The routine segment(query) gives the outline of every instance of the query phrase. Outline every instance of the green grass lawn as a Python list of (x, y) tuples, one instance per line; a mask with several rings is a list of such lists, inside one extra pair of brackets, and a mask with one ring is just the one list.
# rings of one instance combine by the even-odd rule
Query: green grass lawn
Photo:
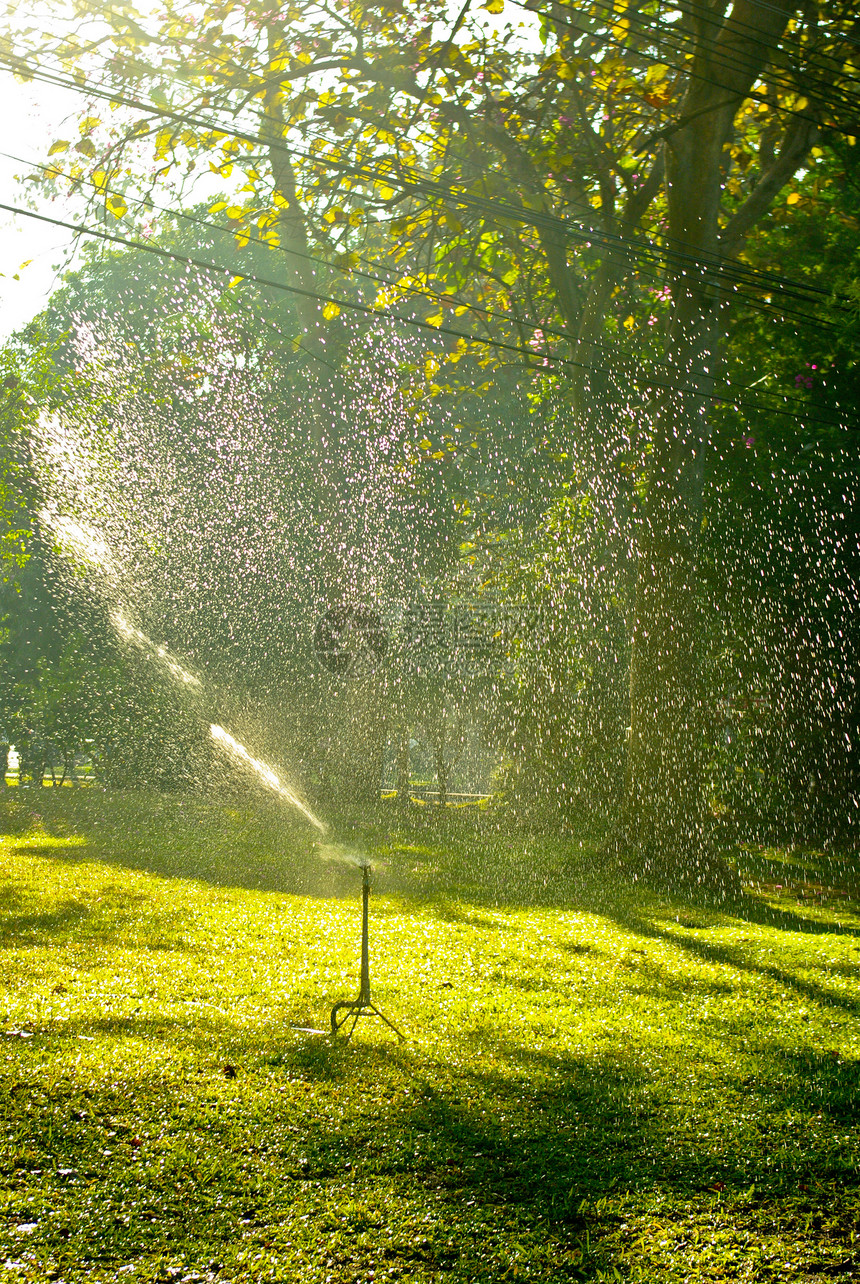
[(805, 852), (741, 851), (741, 870), (756, 892), (733, 912), (676, 904), (601, 872), (588, 845), (492, 831), (493, 816), (448, 818), (445, 831), (417, 818), (405, 834), (392, 818), (354, 829), (384, 869), (376, 873), (370, 911), (373, 998), (409, 1035), (401, 1046), (374, 1020), (361, 1020), (351, 1045), (292, 1027), (327, 1027), (330, 1006), (359, 991), (360, 883), (356, 870), (318, 860), (307, 832), (274, 810), (185, 798), (121, 797), (90, 791), (30, 790), (0, 802), (0, 1104), (0, 1279), (15, 1281), (433, 1281), (856, 1281), (860, 1276), (860, 920), (849, 866)]

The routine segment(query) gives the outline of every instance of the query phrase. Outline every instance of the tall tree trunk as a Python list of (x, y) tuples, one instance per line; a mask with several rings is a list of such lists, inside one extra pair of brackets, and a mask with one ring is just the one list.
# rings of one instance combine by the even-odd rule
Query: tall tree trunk
[[(673, 318), (668, 339), (673, 390), (664, 393), (655, 408), (650, 477), (641, 515), (630, 669), (630, 728), (625, 777), (623, 820), (624, 843), (645, 861), (672, 872), (677, 881), (710, 882), (715, 871), (705, 840), (705, 810), (703, 794), (703, 710), (699, 671), (699, 623), (702, 604), (699, 589), (698, 548), (702, 517), (704, 463), (710, 436), (709, 415), (717, 348), (714, 320), (717, 299), (706, 286), (682, 276), (673, 283)], [(717, 861), (723, 880), (728, 873)]]
[(737, 0), (715, 43), (721, 62), (711, 66), (709, 47), (703, 43), (677, 125), (668, 133), (664, 149), (669, 241), (689, 254), (689, 263), (671, 279), (673, 310), (667, 345), (667, 373), (674, 388), (659, 399), (653, 425), (650, 479), (641, 517), (630, 674), (630, 725), (623, 808), (623, 842), (643, 860), (669, 871), (673, 882), (735, 884), (726, 867), (708, 851), (703, 790), (703, 708), (698, 670), (700, 600), (697, 555), (702, 513), (704, 462), (709, 443), (709, 410), (718, 354), (716, 318), (718, 296), (701, 263), (718, 258), (724, 153), (737, 111), (786, 25), (788, 0), (780, 0), (763, 10), (748, 0)]
[(443, 810), (447, 805), (447, 801), (449, 766), (446, 754), (446, 747), (443, 733), (440, 733), (440, 737), (434, 744), (434, 757), (438, 791), (438, 804)]
[(404, 806), (409, 802), (410, 769), (410, 733), (408, 725), (403, 725), (398, 731), (396, 745), (396, 796), (399, 805)]

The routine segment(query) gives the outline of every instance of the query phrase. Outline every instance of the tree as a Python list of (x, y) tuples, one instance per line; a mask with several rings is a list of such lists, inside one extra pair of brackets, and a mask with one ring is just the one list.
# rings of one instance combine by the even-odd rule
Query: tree
[[(162, 218), (150, 242), (169, 256), (165, 262), (139, 250), (95, 250), (54, 295), (31, 340), (36, 348), (50, 341), (57, 369), (78, 372), (76, 386), (55, 403), (43, 479), (61, 533), (69, 515), (106, 543), (99, 592), (109, 608), (126, 610), (145, 631), (180, 654), (204, 678), (207, 708), (218, 710), (267, 757), (290, 763), (322, 803), (377, 799), (385, 731), (384, 688), (378, 676), (326, 670), (313, 648), (314, 621), (331, 605), (332, 588), (353, 602), (360, 591), (384, 601), (398, 586), (405, 563), (419, 572), (426, 553), (432, 563), (450, 517), (419, 488), (438, 467), (412, 441), (420, 437), (402, 374), (382, 361), (366, 334), (344, 335), (326, 367), (334, 392), (308, 377), (306, 354), (293, 351), (291, 299), (261, 287), (241, 297), (209, 274), (188, 279), (187, 260), (211, 254), (229, 236), (203, 227), (191, 211), (184, 218)], [(339, 448), (328, 482), (339, 491), (338, 527), (348, 556), (343, 577), (330, 585), (320, 555), (322, 521), (314, 478), (320, 459), (307, 430), (312, 410), (325, 418)], [(259, 247), (245, 247), (241, 263), (251, 277), (259, 268)]]
[(780, 224), (758, 227), (748, 246), (750, 258), (823, 288), (831, 295), (827, 306), (776, 328), (758, 313), (738, 313), (729, 329), (725, 361), (733, 382), (790, 391), (805, 407), (800, 416), (722, 406), (715, 421), (713, 465), (706, 480), (703, 573), (709, 602), (709, 684), (717, 714), (707, 738), (712, 756), (710, 787), (717, 805), (736, 815), (742, 832), (804, 843), (847, 842), (860, 822), (860, 727), (856, 680), (859, 628), (856, 586), (860, 577), (860, 530), (857, 523), (858, 422), (841, 408), (857, 404), (858, 337), (856, 308), (844, 306), (856, 294), (860, 160), (856, 146), (835, 144), (827, 157), (794, 184), (798, 196)]
[[(315, 254), (354, 272), (364, 259), (407, 265), (407, 273), (380, 291), (381, 300), (425, 295), (423, 319), (439, 326), (461, 312), (492, 341), (514, 341), (531, 366), (554, 355), (571, 362), (572, 439), (585, 471), (600, 470), (611, 503), (613, 469), (624, 460), (636, 473), (637, 571), (630, 660), (630, 722), (621, 843), (694, 878), (708, 866), (702, 806), (703, 698), (697, 659), (699, 550), (704, 476), (729, 298), (750, 294), (759, 304), (781, 284), (742, 263), (746, 240), (818, 147), (853, 126), (850, 57), (858, 30), (851, 8), (838, 4), (686, 2), (666, 16), (658, 5), (553, 4), (541, 13), (540, 44), (508, 25), (497, 34), (463, 7), (452, 27), (443, 4), (404, 6), (396, 0), (379, 6), (273, 12), (212, 5), (191, 12), (172, 5), (150, 35), (132, 10), (113, 6), (103, 15), (111, 36), (92, 46), (84, 30), (33, 53), (33, 41), (20, 46), (21, 69), (52, 53), (91, 78), (90, 91), (148, 105), (133, 125), (105, 126), (92, 112), (83, 117), (79, 142), (53, 144), (73, 185), (91, 184), (105, 210), (124, 217), (143, 143), (152, 142), (157, 181), (203, 159), (225, 176), (242, 160), (247, 200), (224, 211), (243, 241), (252, 229), (280, 249), (283, 280), (300, 294), (305, 340), (319, 352), (339, 305), (315, 300)], [(450, 343), (449, 362), (476, 346), (461, 338)]]

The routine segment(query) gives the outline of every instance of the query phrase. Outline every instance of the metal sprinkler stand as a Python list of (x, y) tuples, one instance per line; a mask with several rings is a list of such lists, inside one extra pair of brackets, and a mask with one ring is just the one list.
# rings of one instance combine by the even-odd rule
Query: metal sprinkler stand
[(331, 1031), (333, 1036), (337, 1034), (351, 1017), (352, 1024), (346, 1037), (347, 1042), (351, 1038), (359, 1018), (366, 1015), (376, 1015), (397, 1035), (401, 1042), (405, 1041), (405, 1037), (398, 1027), (377, 1008), (371, 999), (369, 972), (368, 919), (370, 887), (370, 866), (366, 864), (361, 867), (363, 876), (362, 887), (362, 932), (360, 993), (355, 1001), (342, 1001), (335, 1004), (331, 1011)]

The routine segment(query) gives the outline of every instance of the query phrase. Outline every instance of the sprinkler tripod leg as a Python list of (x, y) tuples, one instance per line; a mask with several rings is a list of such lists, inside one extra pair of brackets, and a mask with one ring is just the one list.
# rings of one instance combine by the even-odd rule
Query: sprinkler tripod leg
[(406, 1042), (406, 1035), (370, 1001), (359, 1000), (354, 1002), (343, 1001), (334, 1005), (331, 1011), (331, 1032), (333, 1036), (339, 1034), (352, 1017), (352, 1023), (348, 1032), (345, 1037), (346, 1043), (350, 1040), (360, 1017), (366, 1015), (375, 1015), (396, 1034), (401, 1042)]
[(342, 1001), (335, 1004), (331, 1011), (331, 1035), (336, 1036), (349, 1019), (353, 1018), (349, 1032), (346, 1036), (346, 1042), (350, 1040), (360, 1017), (364, 1015), (376, 1015), (396, 1034), (401, 1042), (405, 1042), (406, 1037), (399, 1028), (380, 1011), (371, 1000), (369, 969), (368, 924), (368, 910), (370, 887), (369, 866), (362, 866), (362, 928), (360, 993), (355, 1001)]
[(379, 1017), (398, 1037), (401, 1042), (406, 1042), (406, 1037), (398, 1027), (377, 1008), (373, 1004), (369, 1004), (369, 1009)]
[(360, 1011), (356, 1003), (348, 1001), (343, 1001), (335, 1004), (331, 1011), (331, 1034), (336, 1036), (352, 1015), (356, 1018), (353, 1024), (353, 1029)]

